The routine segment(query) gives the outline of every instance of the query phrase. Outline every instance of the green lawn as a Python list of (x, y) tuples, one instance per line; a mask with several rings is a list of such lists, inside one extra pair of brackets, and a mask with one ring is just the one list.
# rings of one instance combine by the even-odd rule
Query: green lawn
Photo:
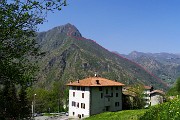
[(138, 120), (138, 118), (144, 114), (146, 110), (147, 109), (143, 109), (139, 110), (125, 110), (117, 112), (107, 112), (95, 115), (85, 119), (86, 120)]

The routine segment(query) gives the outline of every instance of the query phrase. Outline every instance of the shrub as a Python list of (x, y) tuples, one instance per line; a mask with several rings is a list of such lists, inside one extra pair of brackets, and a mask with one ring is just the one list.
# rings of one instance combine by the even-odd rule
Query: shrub
[(155, 106), (150, 107), (149, 111), (148, 109), (147, 111), (144, 115), (140, 117), (140, 120), (179, 120), (180, 118), (180, 99), (176, 98), (178, 99), (175, 99), (169, 102), (165, 103)]

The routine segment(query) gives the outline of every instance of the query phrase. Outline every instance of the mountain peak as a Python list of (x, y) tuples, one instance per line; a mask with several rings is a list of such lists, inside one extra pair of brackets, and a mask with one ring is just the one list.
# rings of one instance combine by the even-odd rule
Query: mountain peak
[(144, 53), (136, 51), (132, 51), (131, 54), (130, 52), (128, 56), (130, 56), (130, 59), (135, 59), (143, 55)]
[(71, 36), (82, 37), (82, 36), (78, 29), (73, 25), (69, 23), (67, 23), (67, 24), (53, 28), (53, 30), (58, 31), (58, 32), (68, 34), (66, 35)]
[(74, 27), (75, 27), (73, 24), (69, 23), (68, 23), (63, 26)]

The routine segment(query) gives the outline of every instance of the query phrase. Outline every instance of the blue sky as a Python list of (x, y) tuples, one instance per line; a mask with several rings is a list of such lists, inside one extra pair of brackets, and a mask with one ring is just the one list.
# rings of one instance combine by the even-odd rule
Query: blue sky
[(101, 45), (111, 51), (118, 51), (119, 53), (126, 54), (130, 53), (132, 51), (149, 52), (156, 53), (163, 52), (176, 53), (180, 53), (180, 0), (67, 0), (68, 6), (62, 8), (62, 11), (56, 11), (52, 15), (52, 13), (48, 14), (47, 18), (48, 22), (44, 23), (43, 25), (39, 26), (39, 31), (45, 31), (57, 26), (63, 25), (67, 23), (70, 23), (76, 26), (84, 37), (94, 40)]

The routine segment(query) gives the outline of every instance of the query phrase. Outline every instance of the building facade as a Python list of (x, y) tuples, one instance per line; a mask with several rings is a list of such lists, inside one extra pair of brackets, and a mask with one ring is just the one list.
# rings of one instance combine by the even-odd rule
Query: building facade
[(125, 84), (111, 80), (99, 77), (92, 77), (81, 80), (80, 80), (67, 84), (69, 87), (69, 116), (72, 117), (76, 117), (83, 118), (88, 117), (92, 115), (101, 113), (107, 111), (117, 111), (122, 110), (122, 86)]
[[(145, 104), (144, 107), (146, 108), (150, 106), (156, 105), (164, 102), (164, 97), (165, 93), (163, 91), (159, 90), (153, 90), (153, 87), (151, 86), (142, 86), (144, 87), (143, 90), (143, 99)], [(133, 103), (136, 96), (136, 94), (135, 89), (134, 91), (132, 87), (127, 87), (127, 86), (123, 88), (124, 101), (124, 105), (123, 103), (125, 109), (132, 109), (132, 107), (131, 107)]]
[(163, 103), (164, 101), (164, 97), (165, 93), (163, 91), (159, 90), (155, 90), (150, 93), (151, 97), (151, 106)]
[(153, 87), (151, 86), (144, 86), (144, 94), (145, 108), (146, 108), (150, 106), (151, 106), (151, 91), (153, 91)]

